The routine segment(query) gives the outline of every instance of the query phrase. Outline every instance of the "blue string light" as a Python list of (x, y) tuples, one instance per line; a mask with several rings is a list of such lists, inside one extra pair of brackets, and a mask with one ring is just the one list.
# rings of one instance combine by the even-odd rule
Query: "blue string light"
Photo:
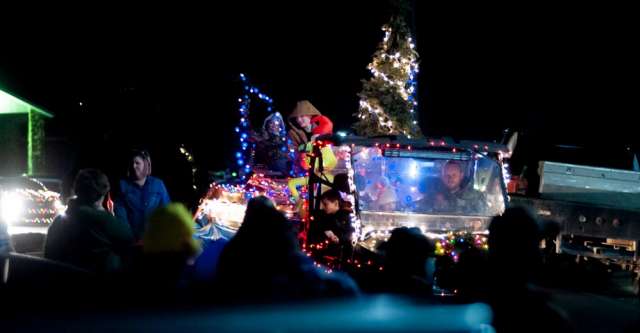
[[(244, 93), (243, 97), (238, 99), (240, 104), (239, 108), (240, 116), (240, 124), (235, 129), (239, 139), (241, 150), (235, 153), (236, 162), (239, 167), (238, 175), (242, 179), (246, 179), (246, 174), (251, 173), (251, 167), (247, 161), (250, 161), (255, 149), (255, 144), (248, 144), (249, 132), (251, 129), (249, 119), (249, 115), (252, 97), (256, 97), (267, 105), (266, 109), (269, 114), (274, 114), (273, 103), (273, 99), (259, 90), (257, 87), (251, 85), (245, 74), (241, 73), (240, 78), (243, 84), (244, 89)], [(284, 121), (281, 125), (279, 135), (282, 139), (282, 144), (279, 149), (283, 152), (289, 151), (288, 156), (291, 161), (295, 161), (295, 150), (288, 148), (294, 145), (287, 136)], [(294, 177), (294, 171), (290, 169), (290, 175)]]

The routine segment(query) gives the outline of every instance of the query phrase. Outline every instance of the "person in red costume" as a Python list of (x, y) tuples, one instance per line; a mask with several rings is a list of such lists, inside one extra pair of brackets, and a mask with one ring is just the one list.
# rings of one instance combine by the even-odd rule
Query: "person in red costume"
[[(309, 101), (304, 100), (298, 102), (295, 108), (288, 118), (290, 129), (288, 134), (298, 151), (297, 164), (309, 172), (317, 172), (322, 169), (326, 171), (333, 169), (336, 165), (337, 161), (330, 146), (321, 148), (321, 152), (323, 160), (323, 164), (321, 169), (316, 160), (316, 166), (311, 166), (308, 155), (312, 150), (312, 142), (320, 136), (333, 134), (333, 122), (327, 117), (322, 115)], [(289, 179), (288, 186), (292, 195), (292, 200), (300, 203), (299, 193), (297, 189), (299, 187), (308, 185), (308, 177), (298, 177)], [(329, 173), (325, 176), (332, 182), (333, 176)]]
[(290, 129), (288, 133), (293, 143), (298, 147), (316, 139), (319, 136), (333, 133), (333, 123), (328, 117), (323, 116), (308, 100), (298, 102), (293, 112), (290, 114), (289, 119)]

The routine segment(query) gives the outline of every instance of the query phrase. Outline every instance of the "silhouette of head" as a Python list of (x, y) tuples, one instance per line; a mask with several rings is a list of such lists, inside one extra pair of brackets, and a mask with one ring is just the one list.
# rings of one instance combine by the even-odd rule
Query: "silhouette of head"
[(540, 229), (537, 220), (525, 208), (519, 207), (515, 207), (506, 209), (503, 215), (495, 217), (492, 221), (489, 228), (490, 233), (488, 242), (489, 248), (489, 259), (493, 269), (498, 270), (497, 275), (506, 280), (510, 280), (513, 282), (525, 282), (530, 278), (531, 274), (537, 267), (541, 259), (539, 247), (540, 235)]
[(260, 257), (269, 258), (269, 262), (276, 264), (281, 259), (298, 253), (299, 248), (294, 230), (291, 224), (281, 212), (277, 210), (274, 203), (268, 197), (260, 196), (250, 200), (248, 204), (243, 222), (231, 242), (242, 252), (254, 258)]
[(78, 172), (74, 182), (74, 191), (77, 196), (79, 201), (86, 204), (92, 205), (102, 200), (110, 189), (110, 185), (107, 176), (99, 170), (95, 169), (83, 169)]
[(402, 275), (413, 275), (421, 277), (426, 277), (426, 262), (429, 257), (433, 256), (435, 248), (431, 241), (423, 234), (419, 228), (413, 228), (401, 227), (393, 230), (389, 240), (383, 245), (381, 249), (384, 253), (385, 269), (389, 274)]

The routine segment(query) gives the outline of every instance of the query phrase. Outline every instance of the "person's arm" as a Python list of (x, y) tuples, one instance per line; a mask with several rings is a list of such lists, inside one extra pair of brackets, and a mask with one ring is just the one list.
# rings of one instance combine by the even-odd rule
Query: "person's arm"
[(324, 233), (329, 240), (334, 243), (338, 243), (342, 239), (342, 235), (340, 225), (339, 217), (336, 213), (328, 215), (324, 215), (324, 217), (322, 220), (322, 229)]
[(115, 218), (107, 214), (104, 215), (105, 223), (105, 228), (107, 233), (112, 241), (120, 247), (128, 247), (132, 245), (134, 241), (134, 237), (129, 224)]
[(296, 148), (308, 142), (308, 140), (304, 131), (297, 129), (292, 127), (289, 131), (288, 134), (292, 141)]
[(332, 242), (334, 243), (338, 243), (340, 242), (340, 238), (333, 233), (333, 231), (329, 230), (325, 230), (327, 231), (324, 231), (325, 236)]
[(316, 127), (312, 130), (313, 134), (317, 136), (327, 134), (332, 134), (333, 132), (333, 124), (331, 120), (327, 117), (322, 115), (317, 116), (313, 117), (312, 122), (316, 123)]
[(119, 200), (114, 201), (114, 215), (116, 219), (123, 223), (127, 225), (129, 225), (129, 223), (127, 213), (123, 203)]
[(339, 212), (337, 217), (336, 230), (336, 234), (340, 240), (350, 240), (352, 234), (355, 230), (351, 224), (351, 217), (349, 212), (345, 211), (343, 212)]
[(164, 183), (162, 180), (159, 180), (160, 188), (161, 199), (160, 204), (161, 206), (165, 206), (169, 204), (171, 201), (168, 192)]
[(257, 132), (251, 129), (248, 137), (248, 141), (254, 143), (259, 143), (263, 141), (264, 141), (265, 138), (261, 135), (263, 134)]
[(119, 183), (120, 187), (114, 196), (114, 216), (121, 222), (125, 224), (130, 226), (130, 222), (128, 220), (127, 211), (126, 211), (124, 195), (123, 190), (123, 186), (124, 186), (122, 182)]

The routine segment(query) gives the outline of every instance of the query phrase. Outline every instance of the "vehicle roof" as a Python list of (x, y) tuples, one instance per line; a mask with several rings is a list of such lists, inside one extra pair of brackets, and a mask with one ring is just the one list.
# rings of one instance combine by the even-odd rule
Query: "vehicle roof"
[(401, 148), (411, 147), (411, 149), (440, 150), (454, 150), (486, 153), (503, 154), (503, 156), (508, 157), (511, 155), (511, 151), (506, 145), (493, 142), (481, 141), (463, 140), (457, 141), (451, 138), (435, 138), (411, 139), (401, 136), (384, 136), (372, 137), (350, 136), (336, 136), (332, 140), (340, 145), (372, 146), (385, 146), (389, 148)]

